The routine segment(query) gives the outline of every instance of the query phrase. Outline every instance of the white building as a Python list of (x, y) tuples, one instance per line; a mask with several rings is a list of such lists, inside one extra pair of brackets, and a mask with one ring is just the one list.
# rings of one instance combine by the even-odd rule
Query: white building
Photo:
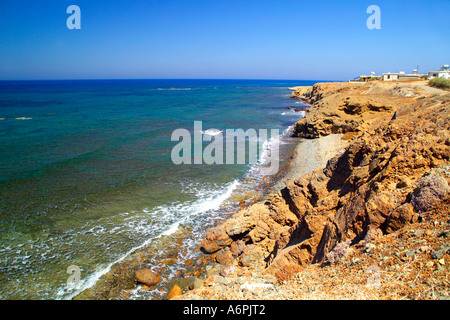
[(383, 81), (407, 81), (416, 80), (420, 79), (422, 75), (421, 74), (417, 74), (417, 70), (415, 68), (413, 71), (413, 74), (407, 74), (403, 71), (401, 71), (397, 73), (383, 73)]
[(449, 65), (443, 65), (445, 66), (441, 67), (439, 71), (432, 71), (428, 72), (428, 78), (431, 79), (437, 77), (441, 77), (446, 79), (450, 79), (450, 70)]

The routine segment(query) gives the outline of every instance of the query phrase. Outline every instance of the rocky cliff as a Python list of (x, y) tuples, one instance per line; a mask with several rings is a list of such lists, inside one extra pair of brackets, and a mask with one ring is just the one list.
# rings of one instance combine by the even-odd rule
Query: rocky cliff
[(297, 123), (295, 127), (295, 133), (298, 137), (315, 138), (333, 133), (361, 132), (373, 127), (374, 123), (383, 120), (389, 120), (388, 116), (397, 110), (407, 106), (417, 105), (420, 100), (426, 98), (426, 92), (421, 92), (410, 86), (388, 83), (373, 82), (363, 83), (319, 83), (311, 87), (299, 87), (291, 94), (292, 98), (300, 99), (313, 105), (307, 112), (307, 116)]
[(421, 219), (421, 213), (431, 209), (445, 199), (449, 191), (450, 125), (450, 93), (432, 93), (408, 84), (370, 82), (366, 83), (320, 83), (308, 88), (297, 88), (292, 94), (293, 98), (300, 98), (311, 103), (305, 117), (295, 125), (295, 136), (306, 138), (315, 138), (335, 133), (345, 133), (343, 138), (351, 141), (345, 151), (330, 159), (325, 167), (288, 181), (283, 189), (265, 200), (240, 211), (221, 224), (207, 231), (200, 248), (205, 252), (214, 254), (216, 261), (222, 264), (246, 267), (262, 262), (265, 273), (274, 274), (288, 268), (333, 260), (334, 249), (339, 249), (338, 245), (351, 246), (376, 235), (386, 235)]

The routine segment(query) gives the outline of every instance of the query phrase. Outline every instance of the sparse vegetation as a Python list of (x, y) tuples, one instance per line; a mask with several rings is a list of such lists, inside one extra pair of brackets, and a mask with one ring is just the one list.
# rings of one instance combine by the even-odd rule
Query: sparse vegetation
[(437, 88), (446, 89), (450, 89), (450, 80), (438, 77), (431, 79), (428, 83), (429, 85)]

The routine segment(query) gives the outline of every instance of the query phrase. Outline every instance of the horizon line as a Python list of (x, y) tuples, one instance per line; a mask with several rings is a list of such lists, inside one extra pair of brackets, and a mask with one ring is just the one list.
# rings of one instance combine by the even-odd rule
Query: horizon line
[(63, 79), (54, 78), (56, 79), (0, 79), (0, 82), (17, 81), (17, 82), (34, 81), (107, 81), (130, 80), (137, 80), (135, 81), (144, 80), (205, 80), (228, 80), (233, 81), (237, 80), (252, 81), (256, 80), (259, 81), (329, 81), (334, 82), (343, 81), (347, 81), (349, 80), (327, 79), (283, 79), (253, 78), (79, 78), (67, 79), (61, 78)]

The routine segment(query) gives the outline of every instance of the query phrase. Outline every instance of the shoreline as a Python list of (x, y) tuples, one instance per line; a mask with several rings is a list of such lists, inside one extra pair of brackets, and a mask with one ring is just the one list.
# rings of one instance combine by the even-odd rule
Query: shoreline
[[(260, 198), (251, 196), (207, 230), (199, 248), (204, 252), (199, 259), (186, 262), (186, 271), (165, 283), (167, 290), (161, 299), (242, 299), (351, 298), (353, 294), (337, 292), (335, 297), (323, 292), (319, 294), (301, 291), (310, 279), (307, 275), (312, 273), (315, 287), (328, 283), (327, 290), (332, 291), (334, 274), (341, 274), (350, 279), (354, 277), (366, 281), (368, 276), (357, 274), (363, 265), (367, 270), (370, 266), (356, 261), (364, 259), (378, 265), (390, 260), (386, 267), (402, 270), (391, 254), (403, 261), (409, 261), (410, 251), (383, 251), (384, 257), (382, 261), (367, 258), (374, 249), (383, 246), (402, 248), (401, 242), (411, 224), (420, 222), (419, 229), (426, 230), (424, 214), (418, 213), (412, 200), (423, 176), (429, 175), (443, 177), (447, 190), (438, 204), (444, 203), (444, 214), (438, 215), (431, 206), (426, 214), (435, 218), (440, 227), (439, 231), (427, 229), (427, 234), (442, 234), (450, 223), (448, 185), (450, 178), (450, 140), (445, 138), (449, 131), (445, 124), (448, 118), (449, 95), (425, 93), (418, 88), (394, 84), (367, 84), (327, 83), (317, 85), (305, 91), (299, 88), (313, 104), (294, 126), (294, 134), (299, 139), (274, 181), (265, 181), (264, 186), (259, 185)], [(432, 257), (442, 253), (445, 237), (437, 240), (429, 239), (430, 249), (415, 249), (426, 264), (432, 266), (437, 278), (450, 269), (448, 258), (436, 264)], [(334, 262), (332, 255), (338, 243), (347, 249), (338, 259), (358, 269), (349, 271), (341, 264)], [(136, 291), (135, 266), (118, 266), (119, 272), (131, 282)], [(434, 148), (427, 154), (426, 162), (416, 168), (417, 153), (420, 148)], [(424, 120), (432, 126), (441, 126), (442, 130), (427, 131), (428, 135), (421, 134)], [(395, 287), (394, 295), (402, 296), (404, 289)], [(180, 230), (180, 237), (189, 237), (189, 231)], [(445, 286), (442, 294), (450, 296), (449, 286)], [(142, 290), (156, 290), (156, 287), (143, 285)], [(128, 299), (127, 290), (123, 290), (120, 299)], [(378, 293), (374, 296), (383, 299), (388, 295)], [(392, 153), (399, 148), (407, 148), (399, 153)], [(404, 135), (408, 137), (407, 143), (402, 143)], [(360, 297), (368, 297), (364, 291)], [(167, 268), (173, 259), (168, 259)], [(151, 268), (158, 273), (160, 268)], [(349, 91), (341, 96), (343, 90)]]
[[(154, 255), (148, 250), (149, 244), (147, 243), (137, 247), (113, 263), (108, 264), (108, 268), (101, 272), (97, 272), (99, 278), (89, 286), (76, 293), (71, 294), (68, 299), (80, 300), (93, 299), (127, 299), (140, 296), (139, 291), (160, 291), (154, 299), (164, 299), (175, 284), (186, 290), (193, 287), (194, 282), (207, 274), (207, 269), (214, 267), (214, 257), (208, 254), (201, 253), (197, 245), (199, 253), (186, 260), (176, 257), (175, 247), (158, 259), (158, 263), (150, 265), (146, 262)], [(221, 212), (221, 218), (215, 223), (219, 224), (228, 219), (233, 213), (244, 209), (256, 202), (265, 198), (274, 192), (274, 186), (285, 179), (285, 173), (293, 160), (288, 157), (294, 157), (298, 144), (297, 139), (283, 133), (284, 137), (288, 139), (285, 143), (285, 153), (280, 165), (279, 173), (271, 177), (265, 177), (259, 182), (259, 173), (254, 177), (247, 171), (245, 175), (237, 180), (238, 186), (224, 202), (233, 203), (227, 213)], [(191, 229), (181, 226), (169, 235), (163, 235), (154, 241), (160, 243), (149, 247), (164, 247), (164, 243), (174, 243), (181, 246), (183, 239), (190, 238)], [(146, 284), (136, 279), (135, 274), (138, 270), (156, 274), (161, 278), (156, 284)], [(170, 268), (181, 263), (181, 269), (170, 275)], [(287, 128), (285, 132), (293, 131), (293, 124)], [(121, 290), (113, 287), (121, 287)], [(109, 290), (105, 288), (112, 286)]]
[[(348, 142), (342, 139), (343, 134), (331, 134), (331, 135), (312, 140), (298, 138), (296, 145), (291, 152), (289, 159), (281, 170), (283, 172), (277, 176), (276, 181), (272, 184), (261, 198), (262, 201), (275, 194), (286, 186), (287, 181), (296, 179), (313, 171), (324, 167), (328, 160), (344, 151)], [(175, 299), (192, 299), (196, 300), (200, 296), (191, 296), (193, 290), (204, 287), (205, 282), (207, 286), (215, 285), (217, 278), (219, 284), (229, 285), (228, 279), (221, 281), (224, 278), (242, 278), (239, 283), (242, 285), (249, 281), (253, 281), (255, 277), (259, 280), (264, 279), (268, 280), (270, 284), (276, 284), (276, 279), (271, 276), (263, 275), (264, 268), (261, 263), (257, 262), (252, 266), (248, 266), (243, 270), (237, 271), (238, 265), (236, 261), (230, 264), (214, 253), (210, 255), (211, 259), (205, 266), (205, 271), (197, 275), (195, 279), (188, 280), (180, 279), (172, 283), (184, 291), (186, 296), (175, 297)], [(218, 287), (214, 290), (223, 290), (223, 287)], [(230, 296), (231, 299), (236, 299)]]
[[(299, 139), (291, 152), (289, 159), (280, 170), (281, 171), (270, 185), (260, 197), (261, 202), (283, 189), (288, 181), (309, 173), (325, 166), (328, 160), (344, 151), (348, 143), (342, 139), (343, 134), (333, 134), (328, 136), (312, 140), (306, 139)], [(210, 285), (231, 271), (231, 276), (240, 276), (244, 279), (250, 280), (256, 275), (261, 278), (268, 278), (262, 274), (263, 267), (261, 263), (257, 263), (253, 266), (247, 266), (246, 270), (241, 270), (239, 272), (234, 272), (233, 268), (239, 265), (235, 262), (230, 266), (224, 268), (224, 262), (223, 257), (218, 257), (217, 254), (205, 254), (210, 258), (204, 266), (204, 271), (197, 274), (193, 277), (183, 278), (175, 278), (170, 282), (173, 292), (185, 292), (187, 295), (190, 291), (203, 287), (205, 282)], [(229, 217), (224, 220), (220, 221), (219, 225), (224, 222), (233, 217)], [(168, 297), (178, 299), (178, 296), (172, 297), (169, 291)], [(270, 281), (276, 281), (269, 276)], [(217, 290), (222, 290), (222, 287), (218, 287)], [(227, 286), (227, 280), (223, 281)], [(241, 284), (246, 283), (243, 280)], [(193, 299), (199, 298), (195, 296)]]
[[(210, 266), (203, 281), (174, 299), (188, 300), (207, 299), (414, 299), (422, 297), (426, 299), (450, 298), (450, 285), (444, 281), (450, 269), (448, 240), (444, 235), (450, 232), (450, 153), (449, 126), (450, 94), (430, 93), (404, 83), (385, 83), (376, 82), (363, 84), (341, 83), (320, 83), (310, 88), (298, 87), (291, 97), (308, 99), (312, 104), (302, 119), (295, 124), (294, 132), (297, 137), (306, 138), (299, 143), (286, 171), (286, 179), (278, 181), (286, 185), (280, 191), (234, 215), (208, 231), (201, 247), (212, 256), (216, 263)], [(433, 178), (440, 185), (437, 198), (425, 205), (418, 197), (428, 187), (424, 180)], [(408, 290), (403, 283), (393, 283), (390, 279), (402, 277), (414, 288), (418, 286), (417, 279), (421, 277), (421, 290)], [(373, 272), (388, 273), (379, 283), (373, 284)], [(320, 152), (331, 157), (328, 163), (318, 156)], [(423, 154), (429, 147), (436, 151)]]
[(329, 159), (344, 151), (348, 141), (342, 140), (343, 134), (332, 134), (327, 136), (312, 140), (300, 138), (294, 150), (290, 160), (287, 164), (287, 169), (283, 176), (276, 184), (272, 193), (277, 192), (283, 188), (287, 180), (294, 180), (315, 170), (323, 168)]

